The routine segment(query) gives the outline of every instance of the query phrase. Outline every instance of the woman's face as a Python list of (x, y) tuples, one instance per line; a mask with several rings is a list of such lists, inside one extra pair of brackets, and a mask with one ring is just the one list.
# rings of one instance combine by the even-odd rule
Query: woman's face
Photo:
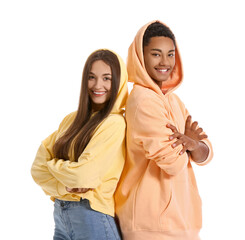
[(144, 59), (146, 71), (147, 71), (149, 75), (158, 85), (161, 89), (162, 83), (162, 82), (167, 81), (175, 65), (175, 47), (173, 42), (171, 38), (161, 36), (159, 37), (153, 37), (150, 39), (150, 43), (146, 46), (144, 48)]
[(90, 98), (92, 101), (92, 106), (93, 110), (98, 111), (102, 109), (105, 105), (105, 104), (109, 99), (111, 94), (112, 74), (110, 66), (105, 63), (105, 62), (101, 60), (96, 60), (92, 65), (91, 70), (89, 74), (88, 85), (88, 91)]

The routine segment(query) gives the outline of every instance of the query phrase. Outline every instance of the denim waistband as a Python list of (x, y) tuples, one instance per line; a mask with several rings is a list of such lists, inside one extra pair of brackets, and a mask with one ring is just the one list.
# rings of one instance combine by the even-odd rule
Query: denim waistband
[(63, 200), (55, 199), (55, 205), (60, 207), (63, 208), (73, 207), (80, 206), (84, 204), (85, 205), (90, 205), (89, 202), (89, 200), (87, 199), (82, 199), (81, 197), (80, 201), (67, 201)]

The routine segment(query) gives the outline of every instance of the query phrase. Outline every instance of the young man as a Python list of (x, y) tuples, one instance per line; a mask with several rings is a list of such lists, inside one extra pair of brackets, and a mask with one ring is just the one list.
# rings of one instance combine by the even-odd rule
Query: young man
[(186, 239), (195, 240), (199, 239), (198, 234), (202, 224), (201, 207), (201, 200), (199, 196), (192, 166), (192, 161), (202, 166), (212, 159), (212, 147), (202, 129), (197, 126), (197, 122), (192, 123), (189, 115), (184, 105), (173, 92), (182, 82), (182, 66), (174, 35), (168, 27), (158, 21), (149, 23), (140, 29), (129, 49), (128, 58), (128, 70), (129, 80), (135, 83), (128, 100), (126, 107), (127, 135), (127, 158), (124, 170), (116, 195), (116, 210), (119, 220), (124, 240), (134, 240), (181, 240)]

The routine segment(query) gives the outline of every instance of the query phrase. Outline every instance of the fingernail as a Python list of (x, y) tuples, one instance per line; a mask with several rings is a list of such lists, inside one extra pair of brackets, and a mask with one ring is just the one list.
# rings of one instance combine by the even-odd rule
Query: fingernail
[(174, 147), (177, 145), (175, 143), (171, 145)]
[(171, 140), (174, 138), (171, 136), (168, 138)]

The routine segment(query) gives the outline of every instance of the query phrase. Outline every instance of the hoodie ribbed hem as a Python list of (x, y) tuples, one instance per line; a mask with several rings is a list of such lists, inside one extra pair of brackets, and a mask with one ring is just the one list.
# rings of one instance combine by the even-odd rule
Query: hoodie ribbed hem
[(134, 231), (126, 232), (128, 231), (123, 231), (123, 239), (126, 240), (200, 240), (199, 234), (199, 230), (189, 230), (187, 231), (171, 231), (167, 232), (145, 231)]

